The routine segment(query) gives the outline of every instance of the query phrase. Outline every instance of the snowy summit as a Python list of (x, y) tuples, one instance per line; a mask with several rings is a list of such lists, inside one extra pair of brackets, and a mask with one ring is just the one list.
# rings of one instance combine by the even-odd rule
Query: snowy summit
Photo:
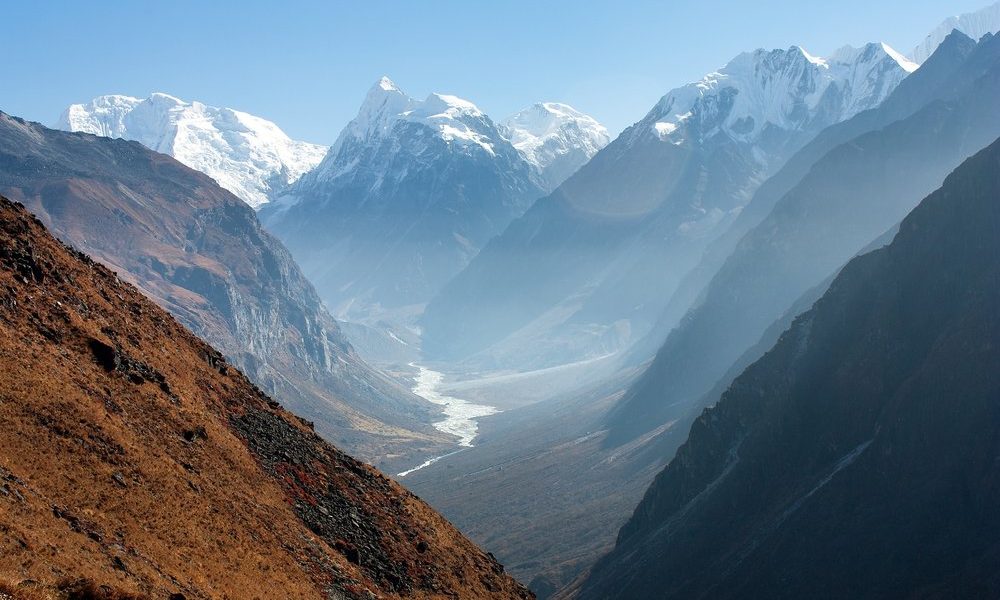
[(370, 88), (355, 118), (345, 127), (321, 164), (261, 211), (262, 222), (288, 246), (334, 314), (348, 320), (381, 319), (388, 314), (402, 314), (427, 301), (488, 242), (543, 194), (534, 168), (488, 116), (473, 103), (453, 95), (433, 93), (420, 101), (409, 96), (387, 77), (382, 77)]
[(211, 176), (222, 186), (255, 208), (259, 208), (318, 164), (326, 154), (326, 146), (292, 140), (274, 123), (247, 113), (227, 108), (212, 107), (199, 102), (189, 103), (167, 94), (155, 93), (145, 99), (119, 95), (100, 96), (85, 104), (73, 104), (64, 111), (55, 126), (60, 129), (137, 141), (156, 151), (171, 155), (183, 164)]
[(611, 141), (607, 129), (595, 119), (565, 104), (553, 102), (536, 103), (501, 122), (503, 130), (514, 146), (538, 172), (545, 190), (553, 190)]
[(790, 131), (815, 130), (843, 120), (881, 103), (902, 79), (919, 66), (884, 43), (871, 43), (859, 48), (846, 46), (827, 58), (815, 57), (796, 45), (786, 50), (758, 50), (741, 54), (718, 71), (708, 74), (701, 80), (674, 90), (664, 96), (644, 120), (652, 122), (652, 131), (663, 140), (679, 145), (688, 142), (699, 144), (720, 133), (739, 141), (753, 143), (772, 128)]

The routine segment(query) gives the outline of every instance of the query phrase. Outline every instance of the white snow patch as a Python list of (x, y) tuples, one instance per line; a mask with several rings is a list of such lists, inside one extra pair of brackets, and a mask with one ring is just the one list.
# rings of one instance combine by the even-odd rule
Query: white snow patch
[(661, 139), (662, 139), (668, 136), (678, 129), (678, 125), (676, 123), (662, 122), (658, 122), (654, 124), (655, 130)]

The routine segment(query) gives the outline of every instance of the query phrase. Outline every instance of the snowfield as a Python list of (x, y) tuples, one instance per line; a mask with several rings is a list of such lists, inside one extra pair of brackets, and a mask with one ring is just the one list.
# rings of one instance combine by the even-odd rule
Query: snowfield
[(119, 95), (101, 96), (85, 104), (73, 104), (64, 111), (55, 126), (59, 129), (137, 141), (153, 150), (170, 155), (187, 166), (211, 176), (224, 188), (238, 196), (256, 210), (321, 162), (327, 151), (325, 146), (292, 140), (274, 123), (247, 113), (227, 108), (212, 107), (199, 102), (186, 102), (168, 94), (155, 93), (145, 99)]

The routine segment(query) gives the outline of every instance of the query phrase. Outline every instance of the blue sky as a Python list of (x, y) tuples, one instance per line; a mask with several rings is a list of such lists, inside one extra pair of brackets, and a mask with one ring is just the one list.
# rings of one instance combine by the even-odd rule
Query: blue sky
[(743, 50), (801, 45), (813, 54), (824, 55), (845, 44), (885, 41), (905, 54), (947, 16), (982, 8), (989, 0), (868, 0), (743, 2), (704, 0), (665, 1), (595, 0), (350, 2), (113, 1), (72, 2), (4, 1), (4, 56), (0, 66), (0, 110), (50, 125), (66, 105), (111, 92), (145, 97), (153, 90), (247, 111), (275, 121), (294, 138), (329, 144), (355, 113), (367, 89), (384, 73), (411, 95), (422, 98), (431, 91), (455, 94), (470, 100), (498, 119), (538, 100), (564, 101), (600, 119), (615, 133), (640, 118), (663, 93), (718, 67)]

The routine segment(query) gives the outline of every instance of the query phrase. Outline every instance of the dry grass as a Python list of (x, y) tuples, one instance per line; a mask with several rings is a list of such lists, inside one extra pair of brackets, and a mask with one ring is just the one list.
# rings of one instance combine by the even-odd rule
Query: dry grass
[[(502, 568), (420, 500), (376, 472), (337, 451), (253, 386), (245, 377), (153, 303), (105, 269), (68, 252), (25, 212), (0, 198), (0, 365), (0, 421), (11, 434), (0, 436), (0, 569), (41, 583), (35, 590), (15, 578), (4, 593), (19, 600), (40, 589), (40, 598), (130, 600), (140, 591), (160, 600), (181, 592), (188, 598), (324, 598), (339, 590), (355, 598), (527, 598), (528, 592), (503, 573)], [(234, 423), (251, 424), (237, 431)]]
[(60, 581), (53, 586), (46, 586), (32, 580), (8, 576), (0, 576), (0, 600), (149, 600), (148, 596), (124, 592), (107, 585), (99, 585), (91, 580), (67, 578)]

